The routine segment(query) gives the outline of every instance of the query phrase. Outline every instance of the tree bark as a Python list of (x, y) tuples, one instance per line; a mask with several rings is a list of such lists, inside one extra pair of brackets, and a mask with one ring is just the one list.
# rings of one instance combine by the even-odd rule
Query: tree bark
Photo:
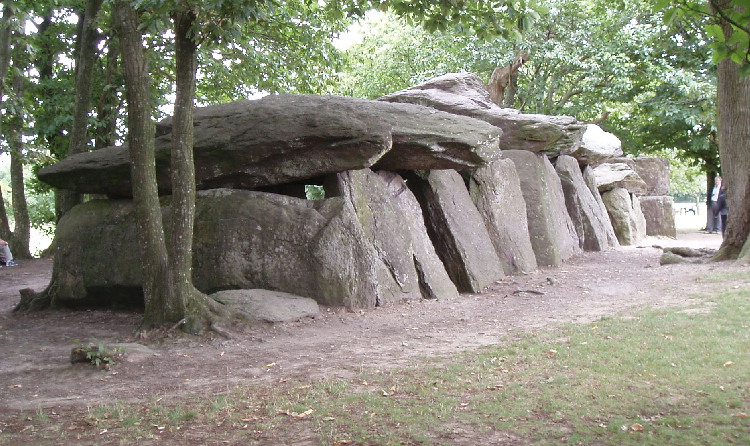
[(142, 36), (138, 27), (138, 16), (129, 2), (120, 0), (114, 3), (115, 25), (119, 36), (128, 109), (128, 138), (134, 203), (138, 225), (137, 230), (142, 264), (145, 311), (141, 329), (177, 322), (183, 318), (180, 306), (173, 305), (175, 292), (170, 279), (169, 260), (163, 228), (162, 217), (157, 188), (154, 147), (155, 125), (151, 117), (153, 107), (150, 96), (148, 67), (142, 44)]
[(95, 140), (94, 150), (114, 145), (116, 138), (116, 129), (118, 112), (122, 105), (116, 93), (115, 85), (113, 85), (113, 79), (118, 69), (118, 57), (117, 40), (110, 37), (108, 41), (108, 48), (104, 90), (100, 97), (99, 101), (96, 108), (98, 125), (94, 136)]
[[(30, 247), (30, 221), (24, 183), (24, 161), (22, 136), (23, 132), (23, 114), (22, 107), (19, 107), (17, 113), (11, 118), (10, 129), (6, 133), (9, 140), (11, 161), (10, 169), (12, 190), (12, 202), (15, 223), (13, 233), (9, 241), (11, 249), (15, 258), (31, 258)], [(13, 89), (17, 98), (23, 98), (23, 86), (24, 78), (18, 74), (13, 77)]]
[[(68, 148), (68, 156), (87, 151), (88, 140), (88, 118), (91, 106), (91, 97), (94, 62), (97, 50), (98, 34), (96, 26), (97, 17), (103, 0), (87, 0), (85, 9), (81, 15), (80, 20), (76, 62), (76, 79), (74, 112)], [(58, 218), (83, 201), (83, 195), (74, 191), (60, 190), (57, 198), (58, 202)]]
[[(737, 258), (739, 262), (750, 263), (750, 249), (748, 239), (750, 232), (750, 77), (741, 77), (740, 65), (727, 58), (719, 63), (717, 77), (718, 99), (718, 119), (719, 151), (722, 169), (722, 176), (727, 188), (728, 219), (725, 237), (721, 247), (715, 258), (720, 260)], [(730, 25), (724, 21), (720, 21), (728, 41), (733, 31)]]

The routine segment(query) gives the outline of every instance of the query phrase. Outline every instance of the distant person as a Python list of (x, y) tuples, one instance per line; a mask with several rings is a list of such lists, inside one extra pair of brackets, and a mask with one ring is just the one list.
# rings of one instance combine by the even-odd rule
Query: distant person
[[(11, 252), (7, 241), (0, 239), (0, 262), (1, 262), (0, 266), (17, 266), (17, 264), (13, 261), (13, 257)], [(4, 221), (0, 218), (0, 225)]]
[(720, 220), (722, 237), (726, 236), (725, 235), (725, 231), (727, 223), (728, 213), (728, 207), (726, 199), (726, 186), (727, 185), (723, 184), (720, 190), (717, 200), (717, 204), (719, 211)]
[(724, 230), (720, 228), (721, 222), (718, 203), (719, 195), (722, 188), (722, 177), (716, 176), (710, 199), (710, 206), (708, 215), (707, 233), (717, 233)]

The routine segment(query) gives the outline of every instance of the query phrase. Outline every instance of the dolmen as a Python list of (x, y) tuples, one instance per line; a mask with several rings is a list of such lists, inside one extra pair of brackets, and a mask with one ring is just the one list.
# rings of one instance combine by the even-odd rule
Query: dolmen
[[(230, 290), (265, 290), (310, 298), (321, 305), (365, 309), (405, 300), (454, 298), (461, 293), (479, 293), (505, 276), (558, 266), (584, 251), (600, 251), (640, 242), (655, 220), (660, 234), (670, 232), (668, 189), (668, 162), (624, 158), (619, 139), (595, 125), (582, 123), (570, 117), (527, 114), (496, 106), (478, 76), (468, 73), (446, 75), (375, 100), (309, 95), (277, 95), (196, 109), (194, 151), (197, 194), (194, 232), (193, 281), (200, 291), (217, 296)], [(55, 187), (105, 197), (81, 203), (61, 218), (57, 227), (53, 277), (59, 304), (102, 305), (142, 301), (141, 270), (127, 146), (117, 146), (71, 156), (37, 172), (39, 179)], [(170, 221), (171, 187), (170, 162), (171, 118), (158, 123), (156, 133), (156, 169), (164, 222)]]

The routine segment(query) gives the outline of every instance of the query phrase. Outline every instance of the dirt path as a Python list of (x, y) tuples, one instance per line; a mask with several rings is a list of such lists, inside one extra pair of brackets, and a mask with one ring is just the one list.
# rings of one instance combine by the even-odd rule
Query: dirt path
[(16, 315), (10, 312), (18, 300), (18, 290), (24, 288), (42, 289), (47, 285), (52, 262), (45, 260), (24, 261), (19, 268), (0, 268), (0, 412), (75, 405), (81, 407), (116, 399), (137, 399), (184, 394), (218, 394), (239, 384), (301, 376), (324, 377), (351, 376), (362, 371), (407, 365), (417, 357), (446, 355), (502, 341), (520, 330), (540, 330), (557, 323), (590, 321), (609, 315), (625, 314), (649, 306), (706, 305), (694, 296), (704, 288), (718, 285), (701, 282), (701, 276), (716, 270), (736, 269), (726, 263), (714, 264), (659, 266), (660, 251), (651, 244), (717, 248), (721, 240), (715, 235), (695, 233), (681, 235), (677, 240), (648, 240), (643, 247), (631, 247), (603, 253), (586, 253), (571, 260), (560, 268), (544, 269), (532, 274), (508, 277), (481, 294), (464, 294), (455, 299), (407, 303), (355, 313), (325, 308), (320, 317), (293, 323), (260, 326), (242, 330), (232, 327), (233, 340), (170, 336), (156, 343), (140, 340), (148, 349), (126, 348), (127, 357), (108, 371), (98, 371), (88, 365), (71, 365), (68, 357), (76, 339), (85, 342), (136, 342), (131, 336), (140, 319), (140, 314), (105, 311), (55, 312)]

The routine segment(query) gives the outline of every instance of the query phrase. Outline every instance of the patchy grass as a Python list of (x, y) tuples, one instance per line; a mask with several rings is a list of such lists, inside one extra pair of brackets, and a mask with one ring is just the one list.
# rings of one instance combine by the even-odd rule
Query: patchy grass
[[(411, 367), (363, 373), (353, 379), (330, 379), (316, 382), (288, 381), (267, 385), (236, 387), (224, 395), (208, 399), (195, 396), (169, 401), (119, 402), (82, 411), (59, 414), (42, 410), (19, 415), (1, 424), (0, 444), (101, 444), (283, 444), (360, 445), (591, 444), (604, 445), (747, 444), (750, 430), (750, 290), (738, 287), (704, 298), (693, 308), (643, 312), (634, 317), (609, 317), (592, 324), (562, 326), (524, 335), (503, 344), (443, 359), (425, 359)], [(726, 278), (717, 276), (704, 279), (719, 284)], [(747, 284), (750, 274), (741, 279)]]

